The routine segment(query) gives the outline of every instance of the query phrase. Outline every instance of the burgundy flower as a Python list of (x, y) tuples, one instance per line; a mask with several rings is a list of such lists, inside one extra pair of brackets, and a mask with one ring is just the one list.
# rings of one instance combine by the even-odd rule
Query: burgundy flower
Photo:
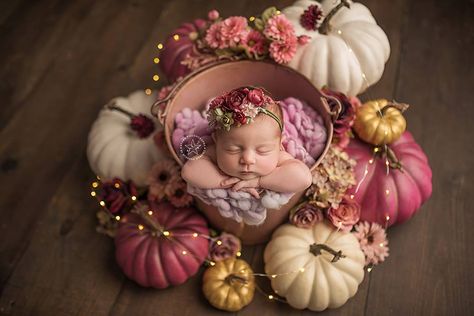
[(226, 100), (224, 96), (219, 96), (215, 98), (210, 102), (210, 109), (213, 109), (224, 106), (226, 102)]
[(298, 227), (303, 228), (310, 228), (316, 223), (320, 221), (324, 218), (323, 214), (320, 208), (312, 204), (304, 203), (297, 206), (291, 210), (290, 215), (290, 223)]
[(264, 104), (265, 99), (264, 97), (264, 93), (262, 89), (254, 89), (249, 92), (247, 97), (250, 102), (257, 106), (263, 106)]
[(340, 203), (338, 208), (329, 208), (327, 216), (334, 226), (341, 229), (342, 231), (349, 232), (355, 224), (359, 221), (360, 215), (360, 205), (353, 199), (345, 195)]
[[(323, 92), (328, 95), (336, 97), (340, 102), (342, 106), (341, 111), (337, 119), (334, 124), (334, 132), (335, 136), (339, 138), (343, 138), (344, 134), (350, 129), (353, 124), (355, 117), (356, 108), (355, 104), (356, 104), (355, 100), (350, 100), (347, 96), (342, 93), (323, 88)], [(336, 105), (335, 101), (328, 99), (328, 104), (333, 111)]]
[(323, 15), (321, 8), (317, 5), (311, 5), (301, 14), (300, 19), (300, 23), (303, 27), (304, 28), (309, 31), (316, 31), (322, 21)]
[(228, 258), (235, 257), (241, 249), (241, 244), (239, 239), (235, 236), (231, 234), (223, 232), (221, 235), (210, 244), (209, 256), (211, 260), (216, 261), (220, 261)]
[(233, 116), (233, 119), (243, 125), (244, 124), (246, 124), (247, 120), (247, 118), (245, 114), (241, 112), (235, 112)]
[(130, 209), (133, 203), (132, 196), (137, 196), (137, 191), (135, 186), (132, 181), (125, 182), (118, 178), (114, 178), (113, 180), (102, 183), (101, 189), (98, 195), (98, 199), (105, 202), (105, 207), (112, 213), (118, 213), (122, 214)]
[(246, 87), (242, 89), (236, 89), (230, 92), (226, 97), (226, 102), (229, 107), (234, 110), (238, 110), (243, 103), (246, 98), (249, 91)]
[(155, 129), (155, 125), (153, 121), (148, 117), (142, 114), (140, 114), (133, 117), (130, 124), (131, 128), (137, 133), (140, 138), (145, 138), (152, 134)]

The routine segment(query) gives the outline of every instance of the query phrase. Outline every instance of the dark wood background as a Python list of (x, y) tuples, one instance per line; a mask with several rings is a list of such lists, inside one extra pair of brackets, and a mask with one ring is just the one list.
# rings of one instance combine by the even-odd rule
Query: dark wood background
[[(154, 83), (151, 79), (157, 68), (151, 60), (157, 55), (156, 44), (182, 22), (205, 16), (209, 9), (217, 8), (223, 16), (254, 14), (273, 4), (281, 8), (291, 4), (291, 0), (185, 1), (129, 0), (33, 1), (25, 0), (0, 2), (0, 285), (0, 314), (33, 315), (211, 315), (225, 314), (209, 306), (201, 293), (201, 272), (182, 286), (161, 291), (141, 288), (124, 277), (115, 263), (113, 241), (95, 232), (97, 203), (89, 197), (89, 185), (94, 176), (88, 167), (85, 152), (88, 131), (102, 105), (113, 97), (148, 87), (157, 88), (165, 82)], [(474, 2), (470, 1), (389, 0), (364, 0), (388, 36), (391, 44), (391, 53), (382, 80), (361, 97), (386, 97), (410, 103), (408, 127), (429, 157), (433, 173), (433, 196), (411, 221), (389, 230), (390, 256), (386, 262), (367, 274), (356, 295), (341, 308), (324, 312), (329, 315), (474, 315), (474, 248), (470, 243), (474, 241), (474, 208), (470, 206), (473, 197), (474, 159), (472, 140), (474, 130), (473, 73), (474, 41)], [(251, 305), (241, 311), (239, 315), (309, 314), (312, 312), (294, 310), (287, 305), (270, 301), (257, 293)], [(244, 257), (258, 271), (262, 271), (262, 246), (244, 248)], [(263, 288), (268, 286), (267, 280), (258, 279)]]

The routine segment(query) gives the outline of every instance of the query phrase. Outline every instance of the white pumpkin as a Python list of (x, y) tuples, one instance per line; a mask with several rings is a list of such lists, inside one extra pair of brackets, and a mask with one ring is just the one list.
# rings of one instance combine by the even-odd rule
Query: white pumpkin
[[(368, 8), (361, 4), (346, 0), (325, 0), (320, 4), (316, 1), (306, 0), (298, 0), (293, 5), (286, 8), (282, 11), (292, 23), (297, 35), (306, 35), (311, 37), (309, 43), (299, 46), (294, 57), (290, 62), (289, 66), (300, 72), (310, 79), (316, 87), (321, 88), (326, 86), (333, 90), (339, 91), (349, 96), (354, 96), (362, 92), (369, 86), (377, 82), (383, 74), (384, 66), (390, 55), (390, 47), (388, 39), (385, 33), (376, 23)], [(317, 5), (322, 9), (323, 17), (327, 16), (332, 9), (339, 5), (339, 9), (329, 20), (329, 27), (326, 34), (322, 34), (324, 27), (320, 27), (316, 30), (307, 30), (300, 23), (301, 14), (311, 5)], [(349, 2), (350, 8), (341, 5), (341, 1)]]
[(326, 221), (315, 224), (311, 229), (299, 228), (289, 224), (281, 225), (274, 233), (264, 252), (265, 273), (271, 276), (271, 285), (275, 293), (286, 298), (287, 302), (294, 308), (302, 309), (307, 308), (314, 311), (319, 311), (329, 308), (335, 308), (342, 305), (357, 292), (358, 286), (363, 281), (364, 273), (365, 257), (355, 236), (351, 234), (338, 231)]
[(117, 177), (125, 181), (130, 180), (134, 181), (137, 186), (146, 186), (148, 182), (148, 174), (153, 164), (164, 157), (164, 154), (159, 151), (155, 145), (153, 139), (153, 135), (162, 128), (158, 121), (150, 115), (150, 109), (157, 96), (155, 91), (151, 95), (147, 95), (142, 91), (137, 91), (132, 93), (126, 98), (122, 97), (118, 97), (112, 100), (109, 104), (114, 104), (126, 111), (135, 115), (139, 114), (143, 114), (152, 119), (155, 125), (155, 132), (145, 138), (140, 138), (130, 125), (131, 120), (130, 117), (119, 111), (109, 109), (107, 105), (101, 110), (89, 133), (87, 152), (88, 159), (92, 170), (99, 176), (104, 179), (109, 179)]

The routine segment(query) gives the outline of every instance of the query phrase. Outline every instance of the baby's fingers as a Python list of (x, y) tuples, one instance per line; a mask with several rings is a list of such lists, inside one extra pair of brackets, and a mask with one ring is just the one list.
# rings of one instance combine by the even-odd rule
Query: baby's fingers
[(247, 186), (247, 182), (244, 180), (242, 180), (238, 182), (232, 187), (233, 192), (234, 191), (238, 191)]
[(236, 177), (229, 177), (221, 182), (221, 187), (229, 187), (236, 183), (240, 181), (240, 179)]
[(245, 188), (241, 190), (247, 192), (253, 196), (258, 199), (260, 198), (260, 196), (258, 192), (255, 188)]

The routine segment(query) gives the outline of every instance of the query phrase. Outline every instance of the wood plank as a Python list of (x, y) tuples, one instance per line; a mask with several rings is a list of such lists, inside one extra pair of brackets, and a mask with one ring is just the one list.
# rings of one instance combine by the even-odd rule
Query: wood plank
[(403, 26), (402, 41), (402, 54), (400, 58), (400, 73), (397, 84), (396, 98), (413, 104), (407, 114), (408, 128), (428, 155), (433, 172), (433, 195), (411, 221), (389, 230), (391, 254), (386, 263), (372, 272), (370, 293), (366, 314), (409, 315), (470, 315), (474, 313), (474, 278), (470, 270), (474, 263), (474, 250), (468, 245), (474, 237), (473, 231), (469, 225), (474, 222), (474, 215), (468, 201), (472, 195), (474, 170), (473, 147), (468, 145), (471, 141), (473, 111), (470, 93), (474, 79), (471, 65), (474, 52), (474, 26), (472, 22), (474, 6), (466, 1), (458, 2), (454, 6), (448, 3), (428, 1), (411, 2), (406, 22)]
[[(109, 98), (137, 88), (140, 83), (125, 80), (124, 68), (120, 60), (131, 60), (143, 44), (150, 26), (155, 20), (147, 10), (160, 10), (162, 4), (153, 2), (148, 6), (142, 5), (140, 10), (135, 4), (115, 4), (104, 1), (96, 4), (93, 10), (87, 15), (78, 31), (64, 39), (63, 45), (71, 49), (73, 55), (61, 56), (56, 59), (54, 65), (31, 95), (31, 102), (18, 111), (1, 133), (0, 155), (2, 162), (9, 159), (16, 162), (16, 169), (1, 174), (1, 181), (9, 184), (3, 191), (0, 201), (0, 212), (5, 222), (15, 223), (15, 227), (8, 226), (1, 232), (0, 247), (0, 264), (1, 270), (0, 284), (4, 283), (30, 240), (33, 228), (44, 212), (46, 204), (58, 187), (63, 175), (77, 159), (82, 156), (82, 149), (87, 140), (88, 130), (99, 109)], [(39, 208), (32, 212), (32, 204)], [(103, 94), (104, 88), (109, 91), (107, 95)]]

